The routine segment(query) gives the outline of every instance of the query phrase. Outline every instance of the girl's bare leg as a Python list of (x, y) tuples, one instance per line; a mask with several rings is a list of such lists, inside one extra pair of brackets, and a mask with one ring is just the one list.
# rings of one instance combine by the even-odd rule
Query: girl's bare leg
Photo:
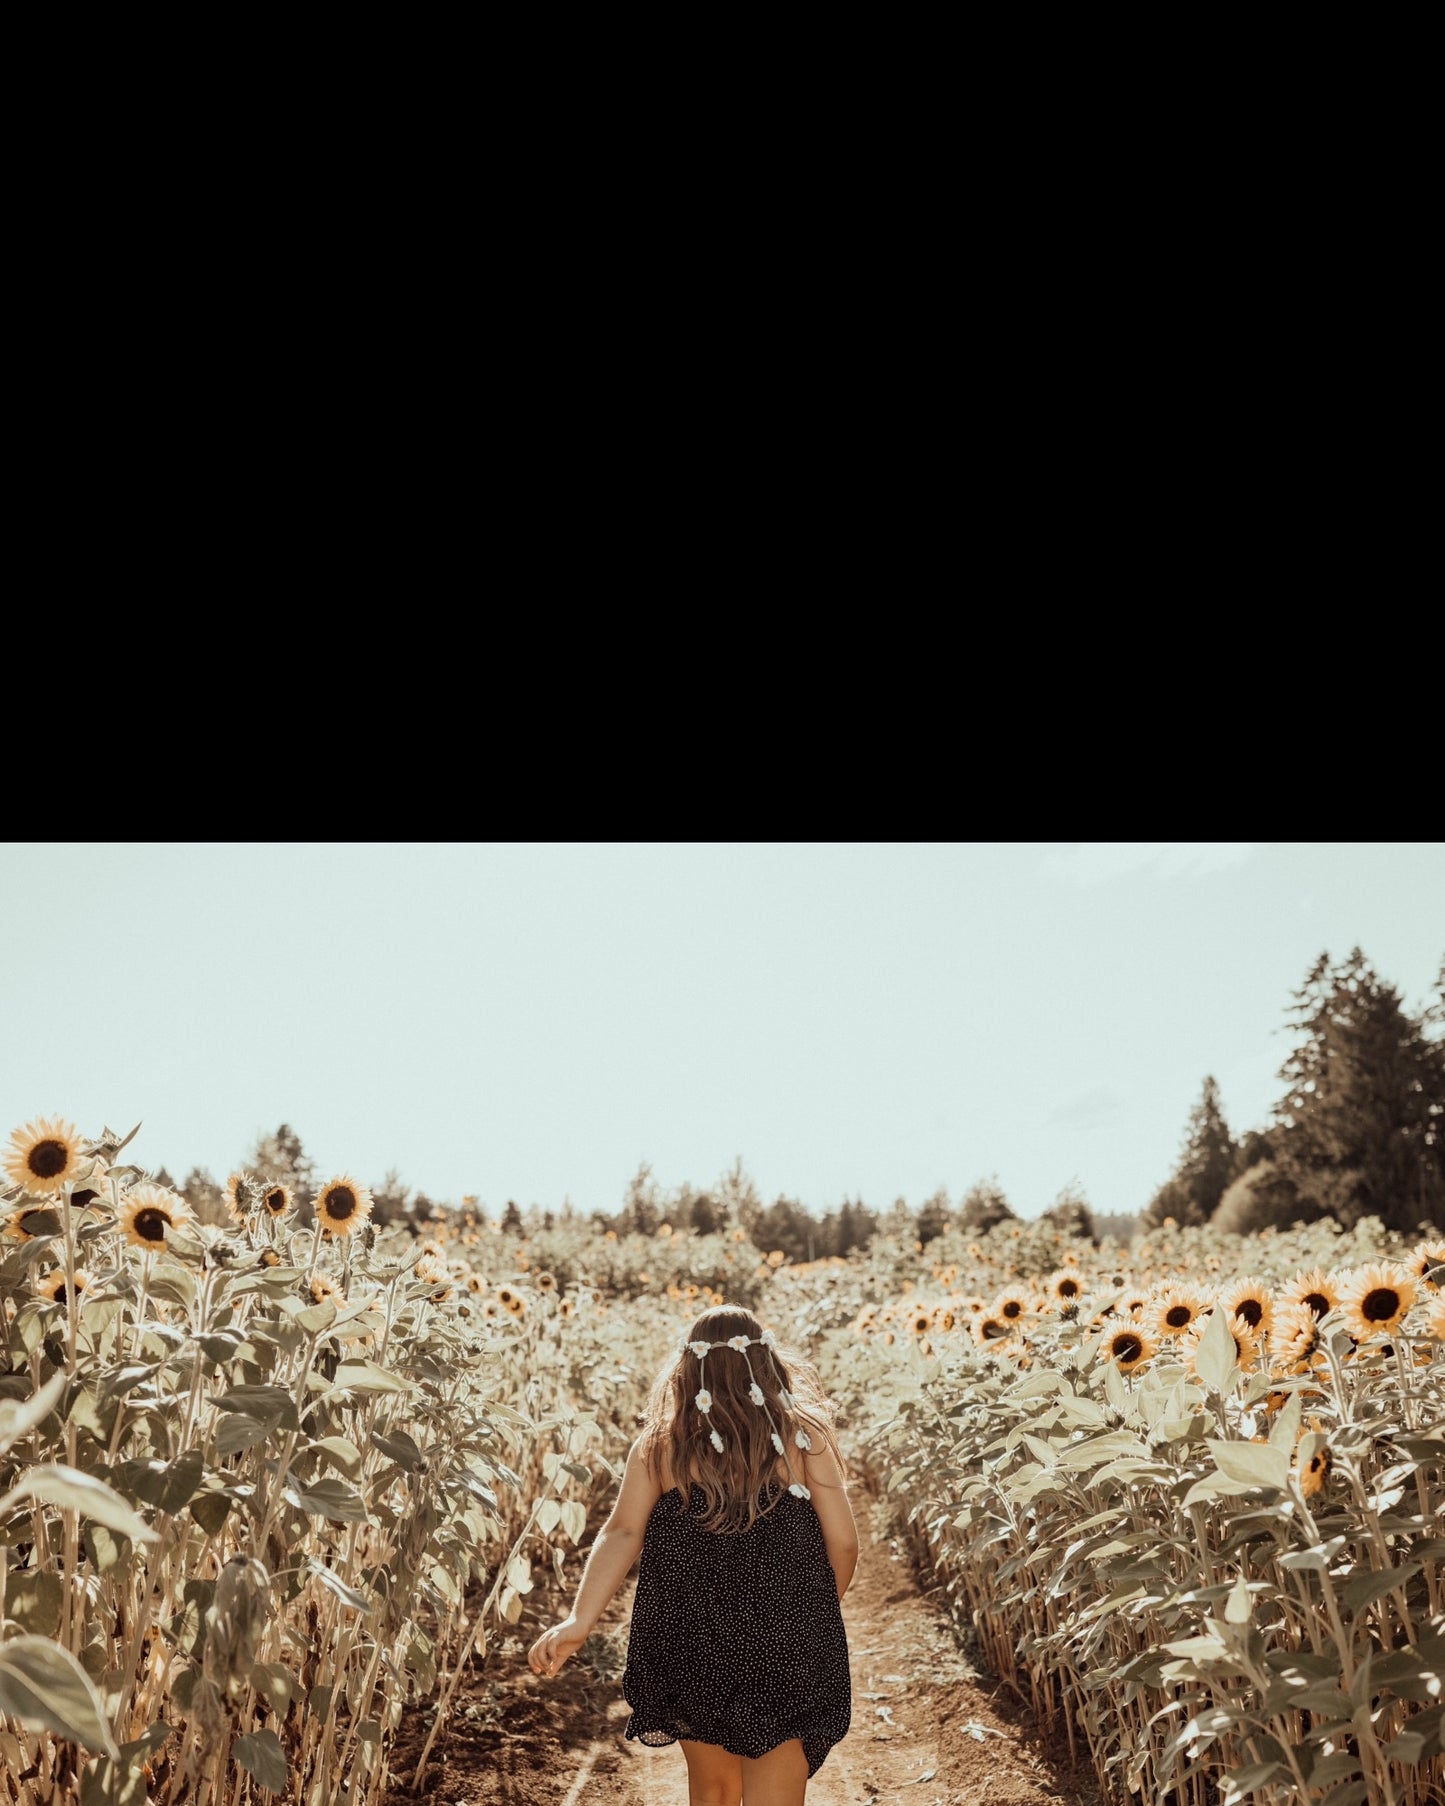
[(743, 1799), (742, 1759), (719, 1746), (681, 1739), (680, 1744), (687, 1762), (689, 1786), (689, 1806), (741, 1806)]
[(741, 1806), (803, 1806), (808, 1778), (808, 1766), (801, 1741), (795, 1739), (779, 1746), (758, 1759), (741, 1758), (742, 1782)]

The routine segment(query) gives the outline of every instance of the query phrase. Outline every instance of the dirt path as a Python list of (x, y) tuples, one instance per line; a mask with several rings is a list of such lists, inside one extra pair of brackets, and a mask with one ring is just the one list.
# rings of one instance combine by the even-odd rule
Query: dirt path
[[(843, 1605), (852, 1658), (853, 1708), (850, 1734), (833, 1749), (807, 1789), (808, 1806), (1102, 1806), (1086, 1757), (1073, 1772), (1064, 1736), (1040, 1737), (1012, 1694), (971, 1670), (942, 1614), (919, 1589), (907, 1552), (887, 1531), (878, 1506), (862, 1498), (854, 1502), (863, 1542), (859, 1568)], [(467, 1690), (465, 1682), (435, 1743), (423, 1787), (413, 1795), (409, 1785), (431, 1722), (422, 1715), (404, 1721), (391, 1764), (399, 1779), (388, 1806), (688, 1806), (685, 1762), (679, 1748), (652, 1749), (624, 1739), (628, 1708), (619, 1691), (633, 1591), (629, 1580), (584, 1650), (551, 1682), (532, 1675), (524, 1650), (559, 1602), (540, 1598)]]

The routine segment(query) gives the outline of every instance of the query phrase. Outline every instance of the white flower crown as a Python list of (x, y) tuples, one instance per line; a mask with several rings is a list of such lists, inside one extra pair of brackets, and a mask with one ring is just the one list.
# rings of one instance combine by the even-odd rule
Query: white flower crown
[[(721, 1342), (689, 1341), (685, 1339), (677, 1345), (678, 1360), (691, 1351), (703, 1366), (709, 1353), (728, 1348), (742, 1354), (748, 1365), (750, 1375), (749, 1398), (768, 1418), (773, 1446), (783, 1458), (790, 1477), (789, 1494), (811, 1500), (810, 1489), (796, 1478), (786, 1445), (768, 1409), (765, 1396), (752, 1371), (748, 1350), (754, 1346), (776, 1348), (776, 1337), (770, 1329), (756, 1338), (739, 1335)], [(705, 1419), (712, 1410), (712, 1396), (704, 1384), (695, 1396), (695, 1406)], [(800, 1426), (794, 1433), (795, 1445), (806, 1452), (812, 1448), (811, 1440)], [(780, 1387), (780, 1397), (785, 1409), (796, 1410), (796, 1402), (789, 1390)], [(725, 1442), (717, 1429), (713, 1428), (709, 1438), (719, 1454), (725, 1452)]]

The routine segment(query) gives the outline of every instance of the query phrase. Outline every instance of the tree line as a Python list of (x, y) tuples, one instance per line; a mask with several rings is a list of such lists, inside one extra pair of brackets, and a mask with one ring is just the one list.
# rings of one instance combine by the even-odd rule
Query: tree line
[(1140, 1214), (1144, 1226), (1210, 1224), (1239, 1233), (1331, 1217), (1347, 1228), (1369, 1216), (1406, 1235), (1445, 1222), (1445, 962), (1426, 1005), (1415, 1014), (1406, 1009), (1398, 988), (1382, 979), (1358, 946), (1341, 962), (1322, 952), (1287, 1007), (1288, 1026), (1296, 1041), (1277, 1073), (1285, 1087), (1266, 1125), (1236, 1138), (1228, 1127), (1215, 1078), (1208, 1077), (1188, 1122), (1178, 1163)]
[[(1413, 1015), (1357, 947), (1340, 963), (1322, 952), (1291, 999), (1286, 1020), (1296, 1042), (1278, 1072), (1285, 1088), (1267, 1124), (1236, 1137), (1226, 1121), (1217, 1080), (1208, 1075), (1187, 1124), (1176, 1167), (1138, 1213), (1095, 1213), (1076, 1179), (1065, 1186), (1041, 1218), (1070, 1236), (1127, 1241), (1140, 1226), (1212, 1224), (1241, 1234), (1331, 1216), (1347, 1228), (1368, 1215), (1405, 1234), (1445, 1222), (1445, 958), (1427, 1005)], [(914, 1209), (901, 1197), (880, 1211), (853, 1197), (821, 1214), (784, 1195), (765, 1204), (739, 1158), (713, 1186), (661, 1188), (645, 1161), (632, 1178), (618, 1210), (581, 1212), (568, 1200), (558, 1210), (508, 1201), (499, 1214), (503, 1232), (516, 1235), (585, 1221), (597, 1233), (656, 1235), (662, 1229), (704, 1235), (742, 1230), (755, 1245), (797, 1263), (862, 1251), (881, 1229), (926, 1244), (951, 1227), (979, 1233), (1018, 1215), (995, 1177), (977, 1179), (954, 1205), (943, 1187)], [(302, 1225), (310, 1223), (318, 1179), (297, 1131), (284, 1122), (275, 1133), (259, 1138), (243, 1168), (258, 1178), (291, 1186)], [(447, 1216), (483, 1216), (475, 1198), (444, 1205), (405, 1185), (394, 1168), (374, 1188), (373, 1223), (403, 1222), (419, 1230)], [(224, 1188), (200, 1168), (178, 1183), (162, 1170), (155, 1176), (181, 1193), (204, 1220), (225, 1223)]]

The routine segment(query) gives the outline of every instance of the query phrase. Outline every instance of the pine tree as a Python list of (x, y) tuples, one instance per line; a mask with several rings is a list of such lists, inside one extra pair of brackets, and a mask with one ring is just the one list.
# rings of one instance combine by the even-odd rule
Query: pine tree
[(1349, 1228), (1368, 1215), (1408, 1235), (1445, 1213), (1445, 1046), (1430, 1033), (1441, 1018), (1438, 1000), (1414, 1018), (1404, 1010), (1397, 988), (1380, 979), (1358, 947), (1338, 966), (1322, 953), (1294, 998), (1290, 1011), (1300, 1040), (1279, 1071), (1289, 1090), (1276, 1108), (1271, 1140), (1276, 1165), (1302, 1197)]
[(1205, 1077), (1201, 1097), (1191, 1113), (1175, 1172), (1161, 1185), (1141, 1215), (1145, 1227), (1156, 1227), (1170, 1217), (1183, 1226), (1198, 1226), (1211, 1220), (1224, 1194), (1240, 1169), (1240, 1152), (1224, 1117), (1217, 1080), (1212, 1076)]
[(1000, 1222), (1016, 1219), (1016, 1214), (1009, 1204), (996, 1176), (986, 1180), (980, 1179), (966, 1192), (960, 1204), (958, 1216), (959, 1227), (980, 1234)]

